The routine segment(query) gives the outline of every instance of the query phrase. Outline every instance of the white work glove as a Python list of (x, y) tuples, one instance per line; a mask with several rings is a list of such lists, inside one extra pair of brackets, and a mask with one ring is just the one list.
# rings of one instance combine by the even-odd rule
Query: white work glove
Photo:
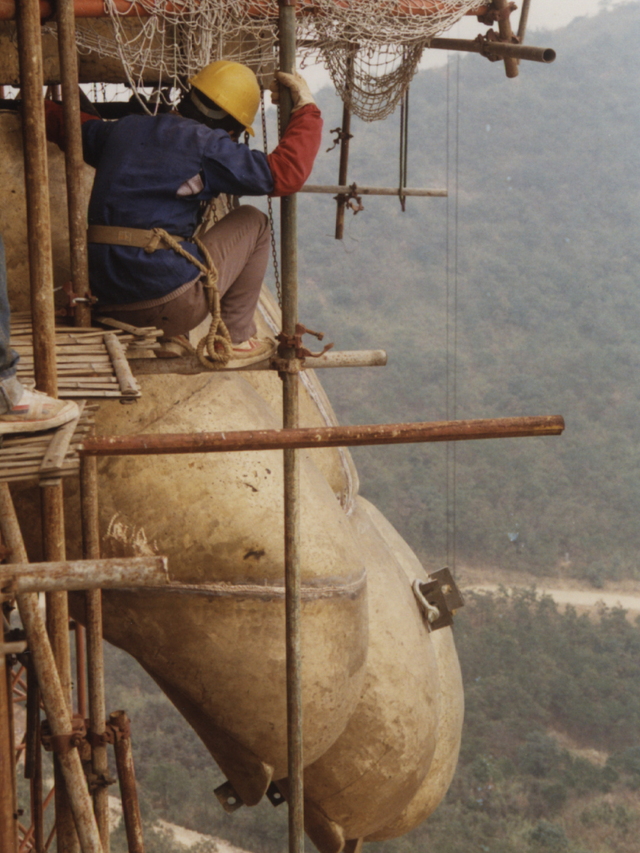
[(271, 91), (271, 99), (273, 104), (278, 104), (280, 101), (280, 85), (289, 89), (292, 97), (292, 113), (309, 104), (315, 104), (315, 101), (307, 84), (303, 77), (296, 72), (293, 74), (278, 71), (270, 87)]

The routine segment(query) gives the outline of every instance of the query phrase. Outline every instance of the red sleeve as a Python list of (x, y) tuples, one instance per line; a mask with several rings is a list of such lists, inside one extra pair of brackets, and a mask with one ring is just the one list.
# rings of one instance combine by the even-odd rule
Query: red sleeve
[[(46, 133), (48, 141), (55, 142), (60, 148), (64, 149), (64, 125), (62, 104), (47, 99), (44, 103), (45, 107), (45, 115)], [(94, 116), (81, 112), (81, 125), (90, 120), (101, 120)]]
[(294, 194), (299, 191), (308, 179), (321, 143), (321, 135), (323, 123), (320, 111), (314, 104), (308, 104), (292, 114), (290, 122), (279, 144), (267, 158), (274, 182), (274, 189), (271, 195), (277, 197)]

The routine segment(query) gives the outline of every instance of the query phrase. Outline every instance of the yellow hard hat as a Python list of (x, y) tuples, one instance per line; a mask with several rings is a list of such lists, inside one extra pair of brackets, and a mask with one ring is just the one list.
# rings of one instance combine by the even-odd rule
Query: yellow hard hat
[(260, 102), (260, 87), (253, 71), (248, 67), (236, 62), (221, 60), (207, 65), (188, 81), (191, 85), (245, 126), (246, 130), (251, 136), (255, 135), (252, 127)]

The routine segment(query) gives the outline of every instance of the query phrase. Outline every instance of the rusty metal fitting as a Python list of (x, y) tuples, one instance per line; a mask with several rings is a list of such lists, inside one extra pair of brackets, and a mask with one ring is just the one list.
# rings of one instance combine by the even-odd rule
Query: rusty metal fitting
[(93, 747), (105, 746), (109, 744), (113, 744), (115, 740), (114, 732), (112, 728), (107, 724), (104, 732), (99, 734), (88, 728), (88, 720), (87, 722), (87, 727), (86, 738), (89, 744)]
[(518, 36), (514, 35), (509, 39), (503, 39), (493, 30), (489, 30), (484, 34), (479, 34), (475, 40), (480, 46), (480, 53), (493, 63), (505, 58), (495, 54), (491, 48), (491, 44), (519, 44)]
[(126, 739), (130, 739), (131, 735), (131, 725), (129, 719), (124, 711), (117, 711), (110, 714), (107, 726), (112, 732), (114, 740), (111, 742), (115, 743)]
[(106, 772), (99, 775), (89, 771), (86, 775), (89, 791), (93, 794), (96, 790), (105, 789), (116, 783), (116, 779), (112, 777)]
[(330, 134), (336, 134), (336, 137), (334, 138), (332, 146), (326, 149), (326, 153), (333, 151), (341, 142), (349, 140), (353, 138), (353, 134), (345, 131), (340, 127), (330, 130)]
[[(279, 357), (285, 361), (289, 361), (285, 351), (295, 349), (295, 358), (303, 360), (308, 357), (318, 358), (333, 347), (333, 343), (324, 346), (323, 350), (318, 353), (314, 353), (302, 346), (302, 335), (309, 334), (322, 341), (324, 337), (324, 333), (318, 332), (308, 329), (302, 323), (297, 323), (295, 329), (295, 334), (292, 336), (280, 332), (276, 337), (280, 344), (277, 351)], [(297, 372), (295, 371), (283, 370), (286, 372)]]
[(337, 202), (344, 203), (348, 208), (352, 210), (355, 215), (364, 209), (361, 196), (357, 193), (357, 185), (355, 182), (349, 186), (350, 193), (346, 194), (340, 194), (334, 197)]
[(80, 746), (86, 740), (86, 735), (85, 720), (75, 715), (72, 719), (72, 731), (68, 733), (57, 735), (52, 734), (47, 720), (44, 720), (41, 725), (41, 739), (42, 745), (45, 750), (56, 754), (63, 755)]
[(270, 366), (281, 374), (293, 374), (301, 372), (304, 368), (304, 359), (300, 359), (294, 358), (290, 359), (282, 358), (276, 355), (270, 359)]
[(518, 8), (515, 2), (510, 2), (502, 9), (498, 10), (492, 6), (483, 14), (477, 16), (478, 22), (492, 27), (493, 23), (508, 19), (511, 13)]

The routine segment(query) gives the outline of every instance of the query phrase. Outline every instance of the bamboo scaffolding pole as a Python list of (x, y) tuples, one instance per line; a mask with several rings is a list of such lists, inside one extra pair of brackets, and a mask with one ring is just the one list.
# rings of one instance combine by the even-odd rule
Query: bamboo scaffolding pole
[(438, 197), (447, 197), (447, 189), (423, 188), (410, 188), (388, 187), (361, 186), (356, 183), (349, 185), (341, 183), (337, 185), (324, 185), (306, 184), (300, 191), (301, 193), (343, 195), (349, 195), (353, 190), (357, 195), (380, 196), (385, 196)]
[[(332, 350), (318, 357), (306, 357), (301, 367), (305, 369), (325, 369), (351, 367), (370, 367), (385, 366), (387, 362), (387, 353), (383, 350), (343, 351), (336, 351)], [(152, 358), (128, 359), (133, 375), (184, 374), (197, 374), (210, 371), (203, 367), (197, 358), (189, 354), (175, 358)], [(271, 360), (238, 369), (242, 371), (255, 370), (278, 370), (278, 363)]]
[(552, 436), (561, 434), (564, 429), (564, 419), (558, 415), (549, 416), (375, 425), (327, 427), (269, 430), (216, 432), (189, 434), (148, 434), (87, 437), (78, 449), (79, 456), (123, 456), (259, 450), (290, 450), (294, 449), (415, 443)]
[(143, 586), (161, 587), (169, 582), (167, 558), (163, 557), (90, 559), (66, 562), (26, 563), (13, 563), (9, 566), (0, 565), (0, 591), (16, 595), (35, 592), (76, 591), (102, 589), (133, 588)]
[[(52, 736), (58, 737), (72, 734), (72, 728), (68, 697), (59, 676), (52, 648), (40, 609), (36, 592), (17, 595), (17, 604), (26, 634)], [(59, 768), (65, 783), (83, 853), (103, 853), (91, 806), (91, 802), (77, 749), (57, 754)], [(27, 556), (7, 484), (0, 484), (0, 528), (4, 539), (11, 552), (11, 560), (22, 563), (27, 563)], [(69, 851), (60, 844), (60, 827), (56, 818), (59, 850)]]

